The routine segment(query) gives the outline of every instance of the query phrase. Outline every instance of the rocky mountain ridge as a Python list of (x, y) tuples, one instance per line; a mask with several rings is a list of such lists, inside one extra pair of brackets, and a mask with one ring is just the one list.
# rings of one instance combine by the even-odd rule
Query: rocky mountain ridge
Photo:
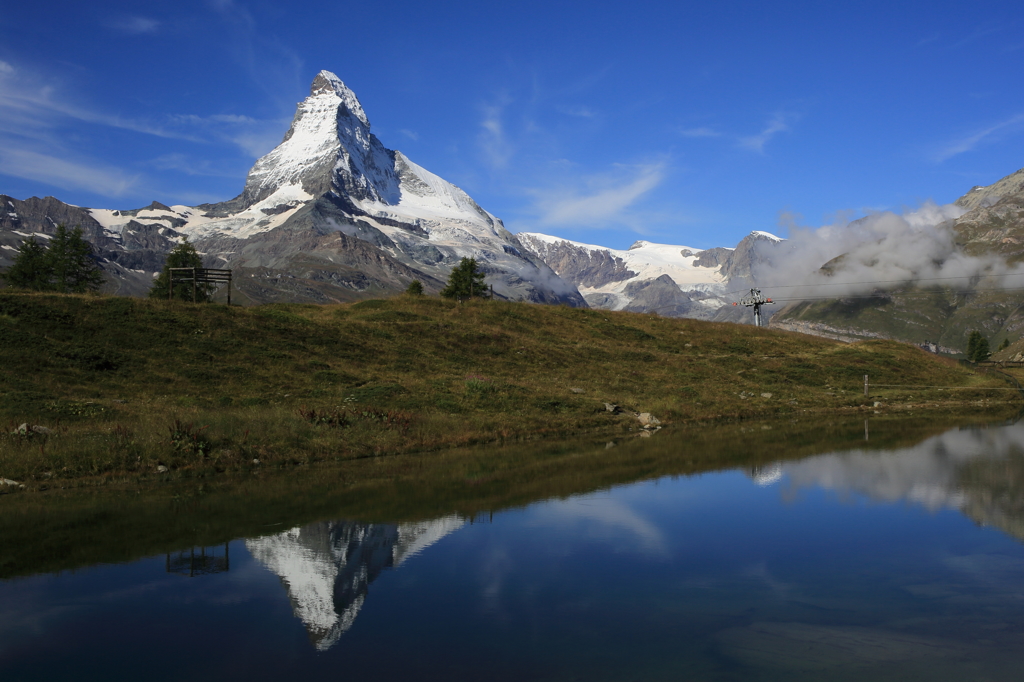
[(576, 286), (591, 307), (638, 312), (652, 312), (665, 316), (744, 322), (752, 320), (749, 310), (731, 305), (749, 288), (757, 285), (756, 271), (759, 265), (768, 262), (776, 249), (784, 248), (785, 240), (764, 231), (754, 231), (741, 240), (735, 248), (718, 247), (702, 250), (680, 245), (655, 244), (647, 241), (637, 241), (626, 251), (572, 241), (538, 233), (520, 233), (516, 235), (526, 250), (548, 264), (561, 278)]
[(238, 299), (254, 303), (277, 301), (337, 302), (398, 293), (417, 278), (428, 292), (438, 292), (461, 257), (475, 257), (498, 298), (586, 306), (576, 289), (559, 278), (545, 263), (531, 256), (497, 218), (480, 207), (464, 191), (384, 146), (370, 130), (370, 123), (355, 94), (334, 74), (323, 70), (313, 80), (309, 96), (298, 104), (294, 119), (281, 144), (253, 164), (240, 195), (225, 202), (195, 206), (152, 204), (147, 208), (128, 211), (74, 207), (52, 198), (21, 201), (3, 195), (7, 210), (0, 220), (0, 268), (10, 263), (18, 242), (30, 236), (46, 239), (59, 223), (80, 227), (96, 249), (115, 293), (144, 295), (169, 250), (187, 236), (203, 254), (206, 266), (234, 268)]

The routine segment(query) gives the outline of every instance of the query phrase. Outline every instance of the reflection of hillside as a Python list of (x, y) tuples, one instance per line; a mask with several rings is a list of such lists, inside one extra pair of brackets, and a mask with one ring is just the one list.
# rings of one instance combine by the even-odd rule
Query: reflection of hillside
[(998, 459), (982, 458), (969, 463), (959, 471), (958, 482), (964, 497), (963, 512), (977, 523), (997, 527), (1016, 538), (1024, 541), (1024, 450), (1018, 445)]
[(364, 601), (370, 584), (384, 569), (401, 564), (404, 560), (462, 526), (462, 518), (453, 516), (425, 522), (397, 524), (369, 524), (345, 521), (316, 523), (292, 529), (280, 534), (247, 540), (246, 545), (252, 556), (280, 577), (286, 588), (295, 614), (304, 624), (316, 648), (322, 651), (330, 648), (350, 628)]
[(958, 429), (928, 439), (916, 446), (888, 451), (866, 451), (854, 450), (783, 463), (781, 468), (792, 487), (821, 487), (843, 493), (858, 493), (883, 502), (908, 501), (931, 509), (956, 508), (978, 523), (998, 527), (1014, 537), (1024, 541), (1024, 423), (1011, 426), (983, 429)]
[[(396, 522), (457, 515), (465, 518), (529, 504), (539, 500), (577, 495), (636, 481), (744, 467), (757, 467), (850, 448), (888, 449), (915, 444), (956, 424), (930, 416), (871, 420), (870, 442), (864, 443), (864, 419), (860, 416), (824, 422), (819, 418), (793, 422), (781, 420), (684, 426), (664, 429), (652, 438), (616, 438), (617, 447), (607, 449), (607, 438), (480, 447), (446, 452), (443, 458), (432, 452), (389, 458), (385, 467), (375, 458), (350, 460), (338, 466), (332, 475), (304, 468), (255, 479), (221, 479), (197, 491), (193, 483), (145, 488), (141, 495), (133, 488), (110, 487), (48, 491), (46, 495), (5, 495), (0, 521), (0, 578), (78, 568), (98, 563), (118, 563), (193, 547), (218, 545), (239, 537), (255, 537), (282, 520), (296, 528), (322, 518), (382, 519)], [(1004, 416), (979, 407), (988, 422)], [(338, 476), (354, 482), (349, 486), (338, 486)], [(960, 414), (961, 423), (973, 420), (968, 414)]]

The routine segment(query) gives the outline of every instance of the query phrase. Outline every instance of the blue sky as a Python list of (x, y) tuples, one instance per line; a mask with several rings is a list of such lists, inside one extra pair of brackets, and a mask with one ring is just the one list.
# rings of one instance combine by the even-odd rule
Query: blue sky
[(1017, 2), (701, 3), (521, 2), (277, 2), (241, 0), (187, 0), (164, 4), (129, 2), (60, 3), (0, 0), (4, 38), (0, 48), (0, 192), (19, 198), (52, 195), (77, 205), (112, 208), (225, 200), (240, 193), (248, 167), (280, 141), (317, 71), (332, 70), (357, 93), (380, 141), (463, 188), (514, 232), (531, 230), (623, 249), (638, 238), (697, 247), (730, 246), (752, 229), (786, 234), (787, 223), (815, 226), (871, 212), (953, 201), (975, 184), (990, 184), (1024, 165), (1024, 6)]

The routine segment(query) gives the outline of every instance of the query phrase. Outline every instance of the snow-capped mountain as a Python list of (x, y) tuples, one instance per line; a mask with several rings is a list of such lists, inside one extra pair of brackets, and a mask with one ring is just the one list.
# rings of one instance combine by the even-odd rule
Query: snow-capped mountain
[(253, 557), (280, 578), (287, 591), (295, 616), (302, 621), (315, 647), (321, 652), (331, 648), (352, 625), (366, 598), (369, 586), (385, 569), (398, 566), (408, 559), (464, 525), (462, 517), (452, 516), (424, 522), (393, 524), (369, 524), (346, 521), (316, 523), (277, 534), (246, 540), (246, 547)]
[(772, 251), (785, 241), (767, 232), (755, 231), (743, 239), (735, 248), (719, 247), (704, 250), (678, 245), (657, 244), (638, 240), (626, 251), (572, 241), (537, 233), (520, 233), (516, 235), (526, 248), (549, 265), (561, 277), (577, 287), (590, 306), (603, 309), (654, 312), (660, 315), (706, 319), (730, 319), (737, 316), (739, 322), (750, 316), (744, 308), (738, 311), (730, 303), (739, 297), (734, 292), (756, 284), (755, 266), (769, 258)]
[[(298, 300), (321, 302), (351, 300), (401, 291), (415, 278), (429, 291), (438, 291), (462, 256), (476, 258), (496, 296), (517, 300), (585, 306), (576, 288), (560, 279), (546, 264), (530, 255), (496, 217), (481, 208), (463, 191), (378, 141), (356, 95), (334, 74), (323, 70), (314, 79), (309, 97), (298, 104), (295, 117), (281, 144), (254, 164), (239, 197), (217, 204), (165, 206), (157, 203), (139, 210), (80, 209), (52, 199), (19, 201), (5, 195), (7, 214), (0, 213), (0, 257), (10, 259), (17, 243), (28, 235), (52, 233), (58, 222), (80, 226), (102, 255), (114, 280), (123, 280), (126, 293), (138, 293), (156, 267), (154, 261), (187, 236), (205, 256), (208, 266), (235, 268), (235, 283), (249, 301)], [(143, 258), (133, 258), (133, 251), (147, 252)]]

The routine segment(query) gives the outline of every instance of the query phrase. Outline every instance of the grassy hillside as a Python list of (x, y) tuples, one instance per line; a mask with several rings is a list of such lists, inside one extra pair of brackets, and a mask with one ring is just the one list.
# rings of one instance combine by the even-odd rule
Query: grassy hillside
[(834, 333), (851, 338), (896, 338), (915, 343), (931, 342), (953, 351), (964, 352), (970, 331), (979, 330), (986, 336), (994, 350), (1006, 339), (1012, 343), (1020, 339), (1024, 329), (1024, 312), (1017, 293), (1004, 293), (989, 291), (965, 293), (944, 288), (894, 290), (885, 296), (869, 299), (838, 299), (830, 301), (800, 302), (788, 305), (772, 317), (771, 325), (786, 329), (799, 329), (801, 324), (812, 324), (817, 330)]
[[(786, 332), (645, 315), (490, 301), (459, 304), (428, 297), (402, 297), (334, 306), (280, 305), (246, 308), (121, 298), (0, 293), (0, 475), (36, 487), (60, 487), (77, 480), (168, 478), (438, 450), (474, 443), (516, 440), (603, 430), (614, 434), (640, 430), (634, 412), (650, 412), (666, 424), (864, 408), (862, 375), (879, 384), (969, 387), (1006, 386), (904, 345), (878, 341), (847, 345)], [(982, 400), (1018, 400), (1010, 391), (877, 389), (870, 400), (911, 409), (940, 405), (953, 410), (989, 410)], [(48, 434), (15, 433), (22, 423), (47, 427)], [(607, 412), (605, 402), (622, 406), (624, 414)]]

